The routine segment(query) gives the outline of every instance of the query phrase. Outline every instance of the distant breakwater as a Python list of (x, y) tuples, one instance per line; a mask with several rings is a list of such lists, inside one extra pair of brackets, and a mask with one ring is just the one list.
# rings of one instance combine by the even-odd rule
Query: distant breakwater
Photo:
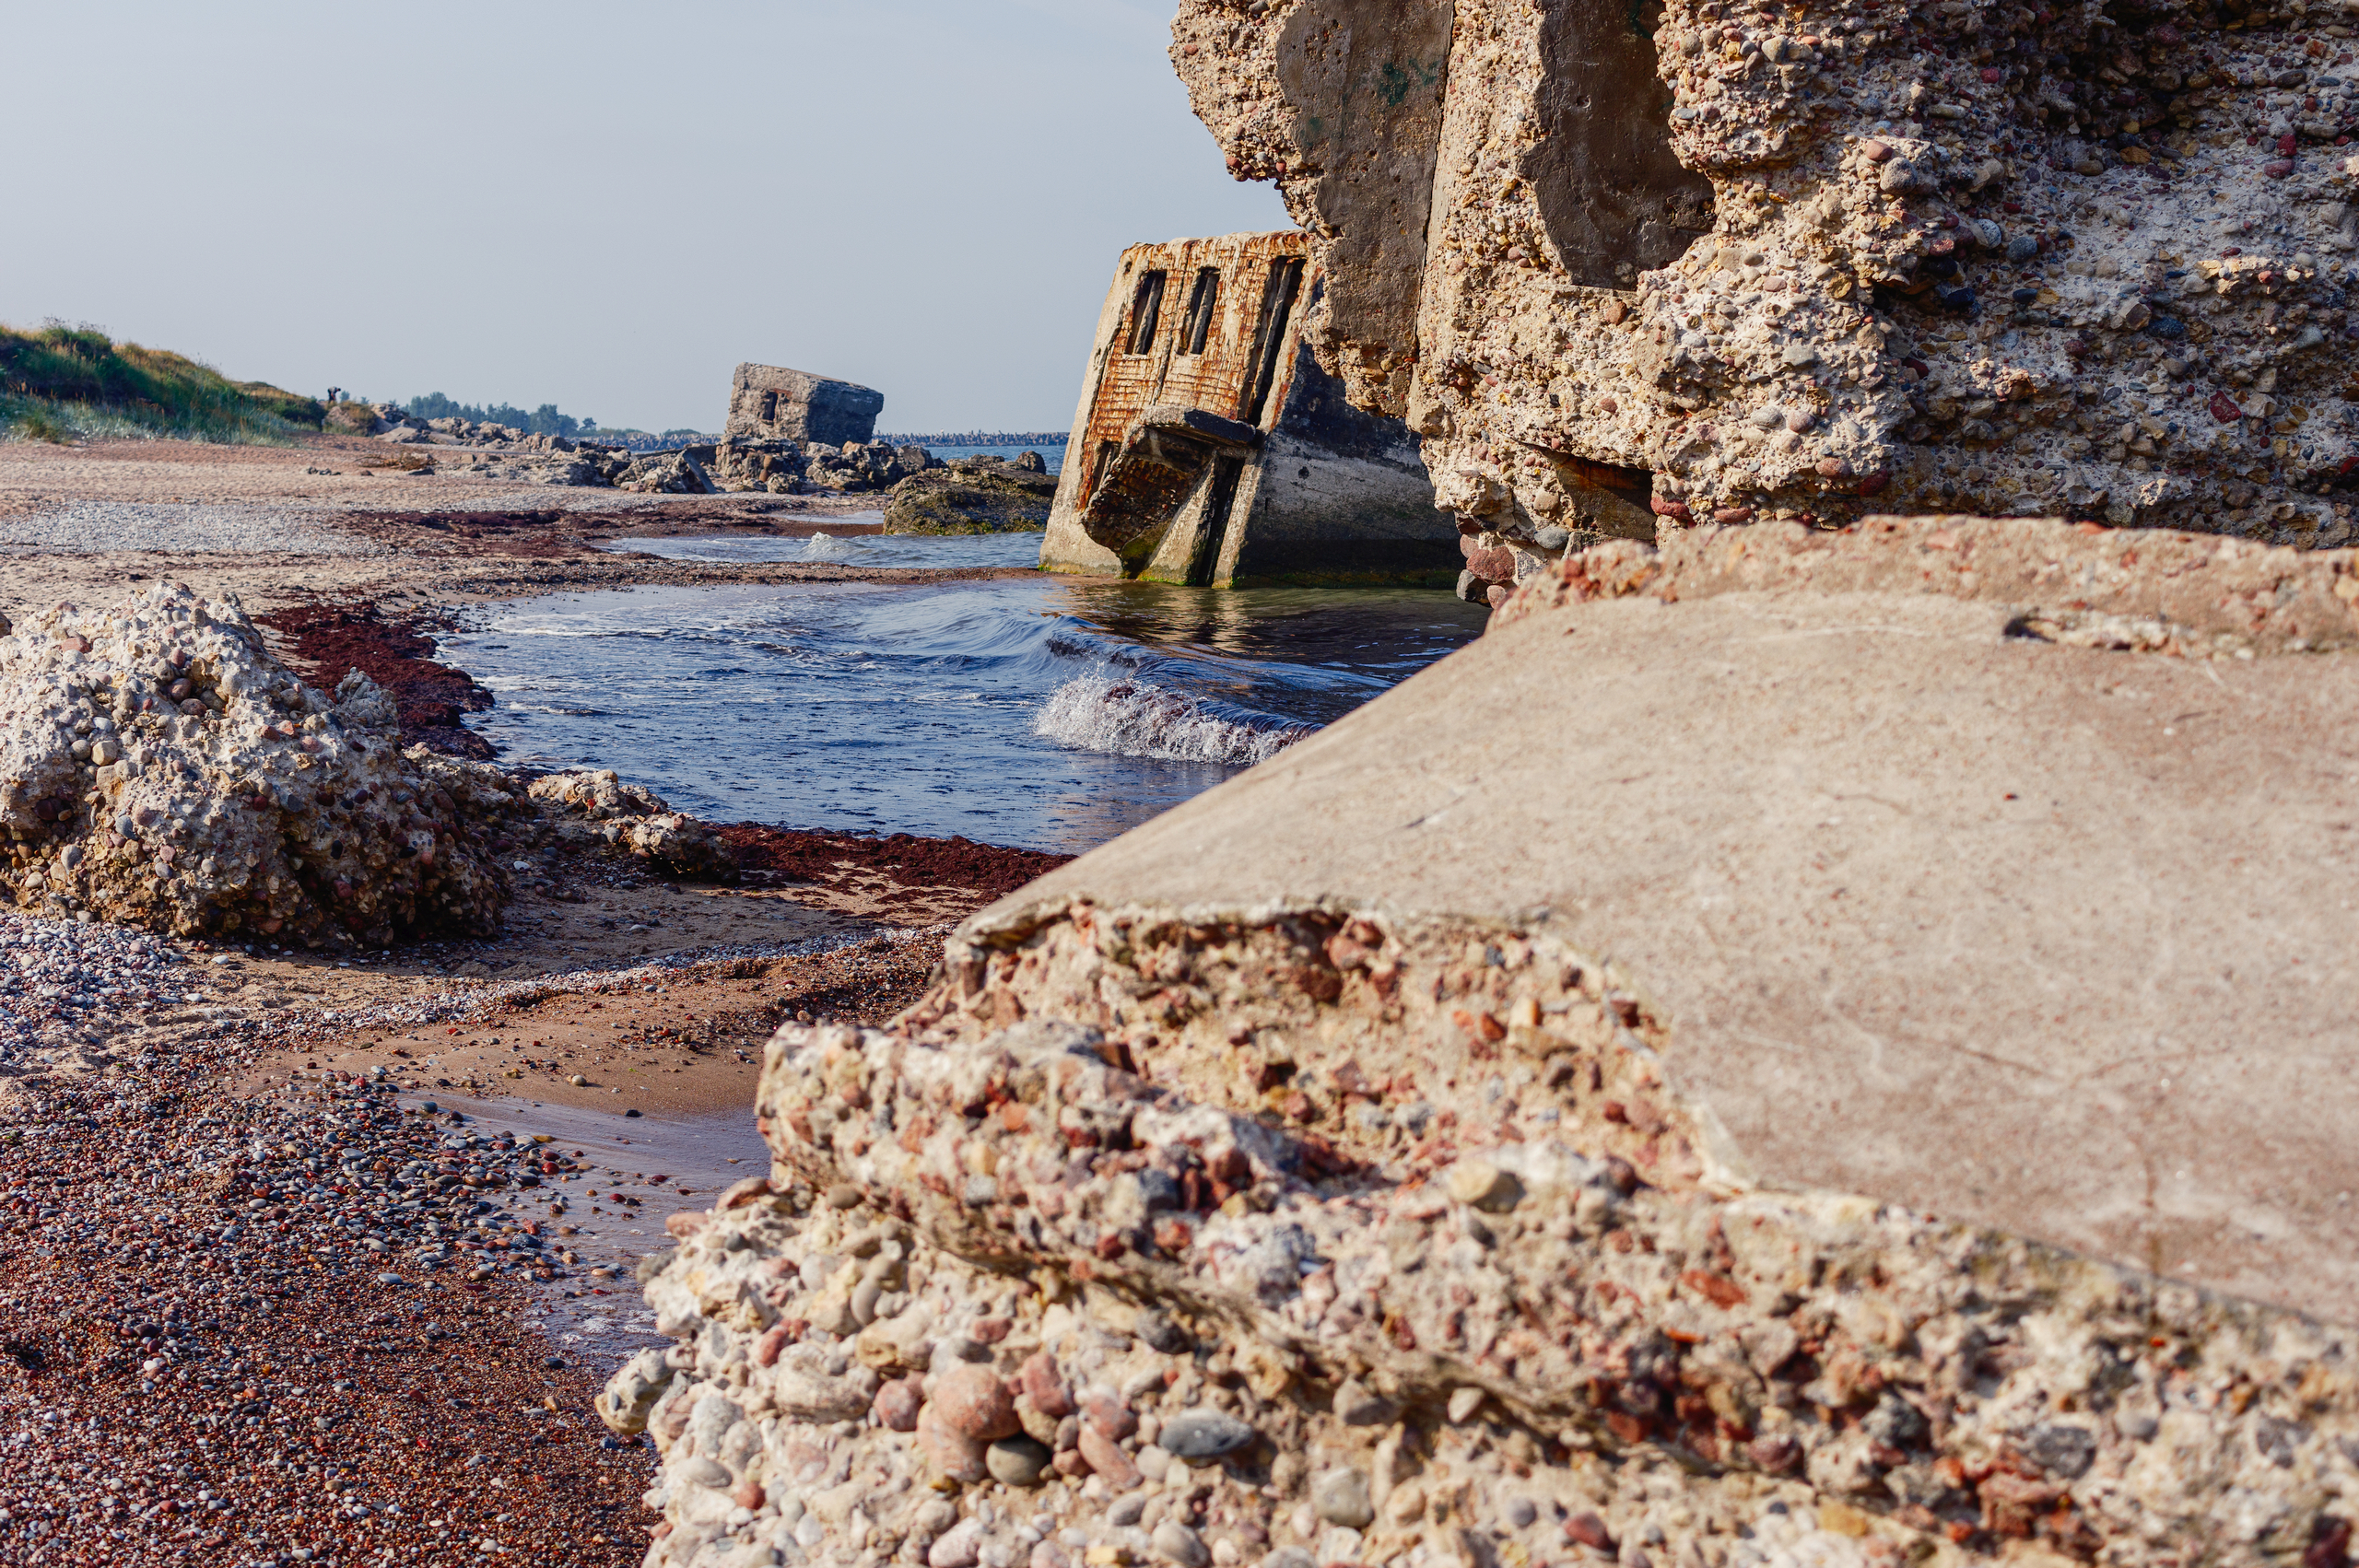
[(1009, 432), (969, 431), (966, 432), (905, 433), (880, 434), (874, 439), (897, 446), (907, 445), (965, 447), (1053, 447), (1061, 449), (1067, 443), (1071, 432)]

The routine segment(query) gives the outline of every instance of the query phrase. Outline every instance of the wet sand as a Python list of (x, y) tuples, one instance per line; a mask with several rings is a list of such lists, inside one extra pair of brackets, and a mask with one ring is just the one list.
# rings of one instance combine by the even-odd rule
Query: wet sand
[[(913, 999), (934, 963), (943, 929), (1058, 859), (946, 841), (788, 833), (746, 825), (728, 831), (746, 872), (734, 886), (671, 883), (622, 854), (571, 848), (543, 858), (491, 939), (437, 939), (349, 959), (233, 944), (180, 943), (190, 967), (162, 1002), (70, 1021), (76, 1046), (43, 1071), (0, 1082), (0, 1233), (12, 1265), (0, 1290), (0, 1562), (130, 1563), (471, 1562), (487, 1554), (560, 1563), (633, 1562), (645, 1550), (648, 1451), (607, 1437), (588, 1406), (607, 1370), (650, 1338), (631, 1268), (667, 1241), (664, 1215), (767, 1164), (749, 1118), (762, 1042), (785, 1018), (883, 1021)], [(652, 497), (360, 471), (379, 444), (334, 438), (289, 450), (124, 442), (77, 450), (0, 445), (0, 610), (108, 599), (160, 577), (240, 596), (297, 667), (314, 678), (382, 656), (392, 678), (417, 678), (405, 726), (455, 741), (468, 696), (430, 656), (437, 618), (482, 600), (645, 582), (916, 581), (1000, 574), (671, 561), (599, 550), (601, 540), (701, 533), (858, 532), (881, 497)], [(131, 509), (208, 507), (253, 530), (326, 529), (366, 553), (32, 549), (8, 544), (7, 520), (39, 521), (78, 500)], [(360, 637), (305, 642), (324, 607), (370, 624)]]

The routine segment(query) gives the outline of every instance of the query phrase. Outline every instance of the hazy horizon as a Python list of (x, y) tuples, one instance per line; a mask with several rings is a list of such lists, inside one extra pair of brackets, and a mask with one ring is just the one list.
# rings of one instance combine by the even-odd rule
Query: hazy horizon
[(18, 211), (41, 215), (45, 242), (20, 243), (0, 275), (0, 322), (20, 327), (65, 319), (296, 391), (557, 406), (617, 427), (718, 428), (731, 368), (748, 359), (844, 377), (883, 392), (882, 429), (1061, 429), (1070, 421), (1099, 302), (1124, 244), (1288, 225), (1273, 189), (1233, 182), (1168, 63), (1168, 0), (1006, 0), (989, 8), (897, 0), (851, 12), (805, 3), (693, 5), (653, 23), (615, 4), (477, 9), (429, 3), (393, 14), (252, 4), (231, 18), (135, 0), (100, 13), (53, 7), (13, 23), (21, 72), (12, 107), (18, 123), (53, 131), (12, 165)]

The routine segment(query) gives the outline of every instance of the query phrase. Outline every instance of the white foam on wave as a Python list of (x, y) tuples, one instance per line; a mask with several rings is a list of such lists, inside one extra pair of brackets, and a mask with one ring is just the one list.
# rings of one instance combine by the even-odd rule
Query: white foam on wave
[(1262, 727), (1222, 717), (1196, 697), (1141, 680), (1090, 674), (1070, 679), (1050, 695), (1036, 717), (1034, 733), (1074, 747), (1115, 755), (1244, 766), (1261, 763), (1311, 731), (1295, 725)]
[(804, 559), (813, 561), (839, 561), (851, 559), (865, 553), (864, 547), (854, 540), (839, 538), (821, 532), (811, 535), (801, 553)]

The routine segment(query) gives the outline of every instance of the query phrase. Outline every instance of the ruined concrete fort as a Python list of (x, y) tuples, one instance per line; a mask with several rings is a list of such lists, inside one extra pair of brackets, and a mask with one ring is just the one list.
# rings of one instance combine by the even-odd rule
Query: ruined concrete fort
[[(1302, 232), (1133, 250), (1108, 303), (1044, 559), (1191, 582), (1249, 577), (1258, 521), (1228, 558), (1249, 481), (1276, 497), (1287, 471), (1251, 346), (1297, 265), (1300, 343), (1277, 357), (1415, 434), (1486, 635), (1323, 730), (962, 922), (923, 998), (881, 1027), (788, 1024), (770, 1041), (757, 1106), (773, 1166), (671, 1224), (679, 1246), (642, 1269), (664, 1335), (607, 1386), (604, 1419), (661, 1446), (654, 1565), (876, 1568), (2350, 1568), (2359, 1492), (2359, 554), (2350, 550), (2348, 137), (2353, 28), (2340, 6), (1855, 0), (1182, 0), (1171, 57), (1237, 174), (1277, 181)], [(1218, 372), (1191, 366), (1203, 274), (1235, 344)]]
[(1326, 279), (1302, 233), (1269, 233), (1135, 246), (1125, 251), (1103, 307), (1040, 559), (1048, 569), (1112, 573), (1180, 584), (1446, 580), (1460, 569), (1455, 528), (1439, 515), (1413, 437), (1398, 418), (1354, 407), (1312, 355), (1303, 333), (1323, 293)]
[(883, 394), (867, 387), (789, 369), (747, 363), (734, 369), (724, 434), (731, 439), (785, 439), (832, 447), (870, 442), (884, 403)]

